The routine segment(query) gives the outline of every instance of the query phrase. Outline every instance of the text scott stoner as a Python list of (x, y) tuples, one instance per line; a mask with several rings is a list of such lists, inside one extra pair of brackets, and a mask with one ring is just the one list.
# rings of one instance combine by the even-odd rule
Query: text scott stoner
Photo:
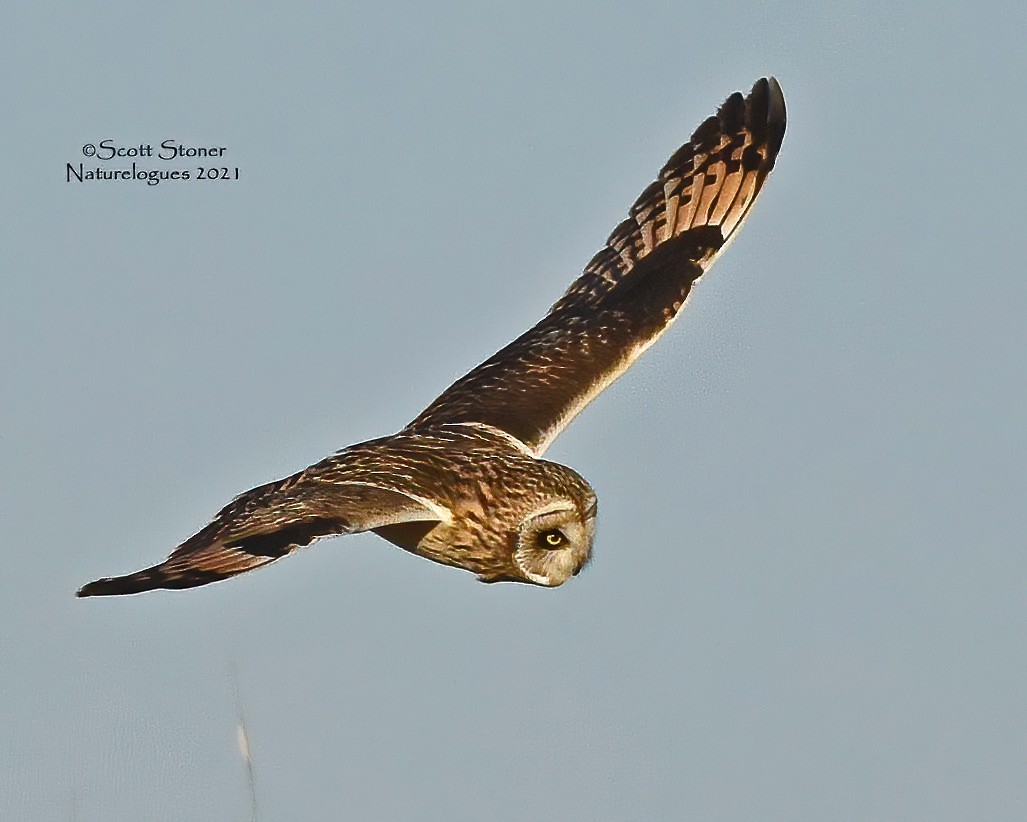
[(96, 146), (95, 157), (100, 160), (107, 160), (116, 157), (132, 158), (137, 157), (155, 157), (162, 160), (168, 160), (184, 158), (213, 157), (222, 157), (227, 150), (226, 146), (206, 147), (196, 147), (183, 145), (173, 139), (163, 140), (155, 154), (153, 144), (145, 143), (134, 146), (117, 146), (113, 140), (107, 139), (99, 142)]

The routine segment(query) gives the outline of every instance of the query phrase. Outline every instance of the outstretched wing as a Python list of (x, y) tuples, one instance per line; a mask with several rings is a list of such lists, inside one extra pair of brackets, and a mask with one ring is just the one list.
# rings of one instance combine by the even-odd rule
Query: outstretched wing
[(438, 520), (439, 514), (422, 501), (401, 492), (361, 483), (334, 483), (302, 472), (289, 478), (248, 491), (223, 508), (211, 523), (176, 549), (163, 563), (126, 576), (101, 579), (88, 584), (77, 592), (79, 597), (131, 594), (158, 588), (189, 588), (220, 580), (269, 563), (321, 537), (359, 532), (400, 523)]
[(410, 424), (410, 430), (447, 423), (476, 422), (499, 428), (520, 440), (538, 456), (581, 409), (625, 370), (674, 321), (692, 287), (737, 233), (775, 162), (785, 131), (785, 103), (780, 87), (774, 77), (758, 80), (746, 98), (736, 91), (671, 158), (630, 210), (630, 217), (618, 226), (572, 286), (538, 324), (452, 385)]

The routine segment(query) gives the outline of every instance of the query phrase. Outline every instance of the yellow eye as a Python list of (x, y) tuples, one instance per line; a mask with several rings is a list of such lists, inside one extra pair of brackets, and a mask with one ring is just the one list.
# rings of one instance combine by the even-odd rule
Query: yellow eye
[(566, 536), (558, 529), (552, 529), (544, 532), (540, 535), (542, 547), (549, 549), (557, 548), (565, 544), (567, 540)]

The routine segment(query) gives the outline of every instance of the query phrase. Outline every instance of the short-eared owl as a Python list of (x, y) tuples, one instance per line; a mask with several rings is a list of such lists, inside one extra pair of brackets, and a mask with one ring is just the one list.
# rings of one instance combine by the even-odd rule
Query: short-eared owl
[(78, 591), (79, 596), (130, 594), (157, 588), (186, 588), (206, 584), (267, 564), (322, 537), (370, 531), (417, 555), (476, 573), (483, 582), (516, 581), (556, 587), (578, 573), (590, 558), (598, 501), (589, 484), (571, 469), (540, 458), (562, 429), (671, 325), (695, 284), (737, 233), (775, 163), (785, 130), (785, 104), (779, 84), (772, 78), (758, 80), (747, 97), (733, 93), (671, 158), (578, 278), (535, 326), (456, 382), (398, 434), (351, 446), (292, 476), (247, 491), (222, 509), (210, 524), (180, 545), (164, 562), (134, 574), (92, 582)]

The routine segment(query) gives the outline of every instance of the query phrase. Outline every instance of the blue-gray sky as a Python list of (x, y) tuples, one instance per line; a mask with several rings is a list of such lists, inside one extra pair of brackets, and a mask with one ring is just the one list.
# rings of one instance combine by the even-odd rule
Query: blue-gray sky
[[(8, 4), (0, 14), (3, 276), (0, 280), (0, 818), (44, 820), (249, 819), (246, 774), (235, 744), (234, 664), (247, 716), (262, 820), (1017, 819), (1027, 818), (1027, 458), (1021, 137), (1027, 130), (1023, 4), (959, 5), (685, 3), (438, 5), (186, 3)], [(547, 455), (577, 468), (599, 491), (602, 514), (594, 564), (561, 590), (479, 585), (472, 576), (409, 556), (370, 535), (325, 542), (271, 567), (210, 588), (101, 601), (72, 598), (82, 582), (156, 562), (236, 493), (299, 469), (342, 445), (397, 430), (455, 378), (534, 322), (580, 270), (664, 161), (727, 94), (773, 72), (788, 99), (789, 128), (777, 167), (744, 231), (701, 285), (677, 325), (569, 428)], [(65, 182), (65, 165), (105, 137), (120, 143), (223, 145), (238, 182)]]

